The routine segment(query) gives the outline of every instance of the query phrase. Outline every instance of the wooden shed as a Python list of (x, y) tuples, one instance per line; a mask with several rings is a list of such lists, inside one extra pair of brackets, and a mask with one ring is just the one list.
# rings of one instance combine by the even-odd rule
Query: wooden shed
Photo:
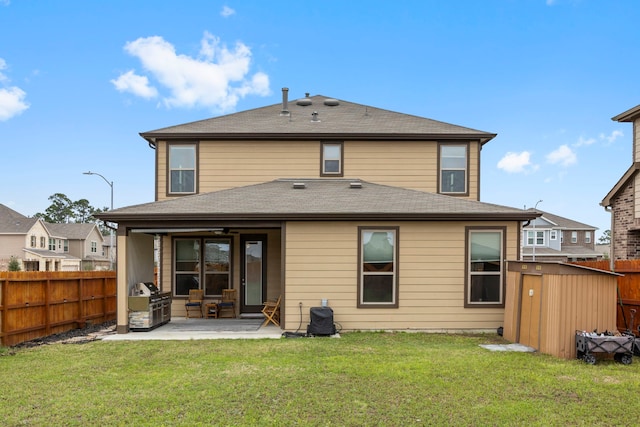
[(587, 267), (557, 262), (509, 261), (507, 268), (505, 311), (503, 335), (507, 340), (529, 346), (543, 353), (569, 359), (576, 357), (575, 338), (576, 331), (616, 331), (617, 278), (619, 274)]

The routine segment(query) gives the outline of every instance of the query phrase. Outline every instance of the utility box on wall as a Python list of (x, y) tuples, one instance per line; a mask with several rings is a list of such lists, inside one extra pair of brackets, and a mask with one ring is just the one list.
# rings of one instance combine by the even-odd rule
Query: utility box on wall
[(581, 266), (556, 262), (508, 261), (506, 284), (505, 309), (503, 336), (507, 340), (529, 346), (543, 353), (566, 359), (576, 358), (575, 331), (616, 331), (617, 295), (617, 278), (620, 274)]

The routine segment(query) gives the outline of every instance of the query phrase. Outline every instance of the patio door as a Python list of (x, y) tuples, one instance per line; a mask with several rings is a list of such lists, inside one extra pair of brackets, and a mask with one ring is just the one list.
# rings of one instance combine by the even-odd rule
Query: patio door
[(240, 307), (241, 313), (260, 313), (262, 309), (266, 294), (266, 258), (267, 240), (266, 235), (241, 235), (241, 253), (242, 261), (241, 278)]

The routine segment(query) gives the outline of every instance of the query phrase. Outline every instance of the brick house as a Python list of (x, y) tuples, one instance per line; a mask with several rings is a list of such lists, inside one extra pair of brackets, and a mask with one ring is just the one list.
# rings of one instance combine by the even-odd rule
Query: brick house
[(640, 193), (640, 173), (640, 125), (640, 104), (612, 118), (612, 120), (620, 122), (630, 122), (633, 126), (633, 135), (632, 164), (600, 203), (611, 215), (611, 256), (612, 260), (640, 259)]

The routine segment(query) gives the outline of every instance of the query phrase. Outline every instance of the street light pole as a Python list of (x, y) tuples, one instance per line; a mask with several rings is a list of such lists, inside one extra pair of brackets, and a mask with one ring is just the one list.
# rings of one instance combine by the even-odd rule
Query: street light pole
[[(111, 192), (110, 197), (110, 210), (113, 210), (113, 181), (107, 180), (104, 176), (99, 173), (91, 172), (92, 171), (87, 171), (82, 174), (89, 175), (96, 175), (102, 178), (110, 187)], [(110, 231), (110, 240), (109, 253), (110, 269), (113, 270), (113, 263), (114, 265), (112, 253), (113, 249), (113, 228), (109, 227)]]
[[(532, 257), (532, 261), (535, 261), (535, 250), (537, 239), (536, 231), (535, 230), (536, 222), (537, 218), (534, 218), (533, 223), (533, 233), (534, 237), (533, 242)], [(534, 209), (534, 211), (537, 212), (537, 208), (538, 204), (542, 202), (542, 200), (540, 200), (535, 204)]]

